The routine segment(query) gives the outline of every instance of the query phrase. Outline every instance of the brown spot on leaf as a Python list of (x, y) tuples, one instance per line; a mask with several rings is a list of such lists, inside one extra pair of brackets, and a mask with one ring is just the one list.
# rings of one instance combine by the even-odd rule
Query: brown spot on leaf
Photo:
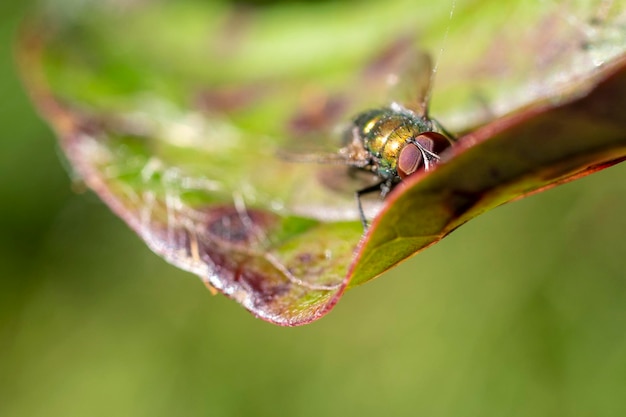
[(282, 295), (288, 293), (292, 285), (287, 281), (277, 281), (268, 275), (259, 273), (242, 265), (240, 268), (235, 271), (235, 281), (241, 283), (254, 296), (253, 301), (256, 307), (266, 305)]
[(248, 85), (246, 86), (237, 86), (214, 88), (209, 88), (204, 90), (197, 94), (194, 100), (195, 106), (205, 113), (224, 113), (226, 114), (236, 112), (252, 106), (264, 98), (269, 93), (269, 88), (261, 85)]
[[(272, 303), (279, 303), (276, 299), (290, 292), (292, 285), (285, 277), (283, 273), (279, 271), (259, 253), (250, 251), (246, 244), (257, 236), (253, 234), (246, 234), (244, 222), (239, 221), (236, 210), (231, 207), (222, 207), (211, 210), (206, 234), (199, 234), (185, 227), (165, 228), (153, 228), (152, 235), (157, 241), (167, 242), (167, 252), (173, 255), (183, 252), (195, 262), (205, 264), (210, 272), (208, 277), (203, 280), (213, 294), (216, 287), (227, 295), (241, 302), (243, 295), (251, 302), (257, 312), (271, 313), (278, 307)], [(259, 227), (272, 223), (270, 216), (252, 210), (247, 214), (254, 224)], [(209, 277), (216, 281), (209, 281)]]
[(275, 215), (267, 212), (252, 209), (238, 210), (233, 206), (222, 206), (211, 208), (208, 214), (206, 226), (207, 237), (221, 244), (244, 246), (257, 243), (262, 239), (264, 239), (266, 230), (272, 226), (277, 219)]

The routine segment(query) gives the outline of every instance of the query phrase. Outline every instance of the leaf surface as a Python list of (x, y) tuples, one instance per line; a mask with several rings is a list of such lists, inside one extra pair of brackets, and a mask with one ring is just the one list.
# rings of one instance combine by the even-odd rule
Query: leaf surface
[[(57, 132), (62, 147), (77, 174), (158, 254), (174, 265), (199, 275), (207, 285), (233, 298), (257, 316), (280, 325), (303, 325), (328, 313), (346, 289), (368, 281), (409, 256), (434, 243), (471, 218), (498, 205), (603, 168), (626, 158), (625, 122), (621, 116), (626, 89), (624, 50), (626, 35), (623, 5), (603, 2), (543, 6), (485, 1), (461, 3), (452, 7), (398, 2), (355, 2), (243, 9), (200, 2), (84, 2), (79, 5), (55, 1), (45, 3), (40, 14), (25, 26), (18, 49), (25, 82), (41, 112)], [(419, 45), (444, 52), (435, 57), (437, 76), (431, 111), (443, 124), (461, 134), (458, 144), (443, 156), (445, 163), (429, 173), (418, 173), (401, 184), (385, 202), (367, 201), (369, 215), (379, 213), (364, 237), (353, 193), (372, 178), (354, 174), (342, 166), (294, 163), (278, 156), (282, 149), (339, 149), (342, 127), (358, 112), (411, 96), (403, 86), (415, 86), (396, 59)], [(401, 81), (394, 88), (387, 86), (391, 75)]]

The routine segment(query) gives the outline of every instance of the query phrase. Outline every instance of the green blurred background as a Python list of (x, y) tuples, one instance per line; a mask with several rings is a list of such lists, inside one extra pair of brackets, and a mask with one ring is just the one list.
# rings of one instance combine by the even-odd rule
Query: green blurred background
[(173, 268), (152, 253), (91, 193), (75, 194), (51, 132), (35, 114), (20, 85), (12, 59), (12, 40), (27, 5), (4, 1), (0, 6), (0, 355), (0, 416), (317, 416), (322, 415), (519, 416), (626, 416), (626, 177), (626, 164), (498, 209), (470, 222), (445, 240), (373, 282), (348, 293), (331, 314), (316, 323), (299, 328), (279, 328), (254, 318), (236, 303), (221, 296), (211, 296), (196, 277)]

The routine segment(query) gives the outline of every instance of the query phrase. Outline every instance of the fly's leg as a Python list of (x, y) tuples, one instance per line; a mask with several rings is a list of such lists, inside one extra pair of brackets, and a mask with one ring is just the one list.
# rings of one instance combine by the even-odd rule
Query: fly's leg
[(364, 212), (361, 201), (361, 196), (368, 194), (375, 191), (380, 191), (383, 198), (390, 190), (390, 184), (385, 180), (357, 191), (355, 192), (355, 196), (357, 201), (358, 209), (363, 228), (366, 232), (369, 226), (366, 218)]

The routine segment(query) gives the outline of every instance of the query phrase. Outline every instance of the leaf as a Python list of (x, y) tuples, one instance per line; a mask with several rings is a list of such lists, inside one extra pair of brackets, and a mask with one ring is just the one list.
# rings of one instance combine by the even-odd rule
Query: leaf
[[(626, 158), (625, 123), (620, 116), (626, 95), (624, 9), (617, 3), (608, 8), (604, 2), (543, 6), (483, 1), (457, 5), (450, 20), (450, 6), (404, 2), (289, 5), (251, 9), (195, 2), (47, 2), (24, 29), (19, 46), (21, 69), (34, 101), (56, 131), (62, 147), (78, 176), (158, 254), (174, 265), (199, 275), (207, 285), (233, 298), (257, 316), (280, 325), (303, 325), (329, 312), (346, 289), (372, 279), (400, 261), (435, 242), (471, 218), (495, 206), (600, 169)], [(277, 156), (281, 149), (337, 149), (342, 136), (334, 131), (358, 111), (387, 104), (389, 75), (403, 74), (395, 59), (420, 44), (445, 50), (435, 60), (438, 70), (431, 111), (447, 126), (465, 132), (437, 169), (410, 177), (383, 203), (370, 200), (368, 212), (380, 212), (363, 238), (353, 192), (372, 178), (354, 175), (342, 166), (294, 163)]]
[(557, 107), (541, 106), (499, 119), (463, 137), (447, 157), (451, 162), (440, 166), (435, 172), (413, 176), (389, 198), (357, 260), (350, 286), (357, 285), (378, 275), (397, 263), (397, 259), (382, 258), (381, 253), (393, 253), (395, 257), (405, 258), (438, 241), (470, 219), (494, 207), (581, 177), (608, 167), (626, 159), (626, 123), (621, 110), (626, 103), (626, 58), (606, 70), (611, 75), (599, 84), (588, 96)]

